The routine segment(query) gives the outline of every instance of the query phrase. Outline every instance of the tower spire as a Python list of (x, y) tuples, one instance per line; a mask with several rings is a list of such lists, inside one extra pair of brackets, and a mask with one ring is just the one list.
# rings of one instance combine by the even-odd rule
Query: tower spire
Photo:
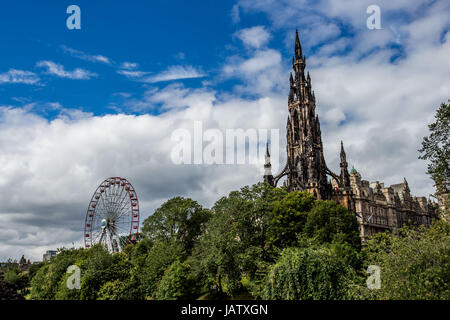
[(295, 60), (302, 59), (302, 50), (299, 38), (298, 31), (297, 29), (296, 31), (295, 48)]
[(348, 171), (348, 164), (346, 160), (346, 155), (343, 144), (343, 141), (341, 141), (340, 161), (341, 172), (340, 179), (341, 177), (341, 182), (344, 188), (345, 187), (349, 187), (350, 185), (350, 177)]
[[(266, 159), (264, 180), (269, 181), (272, 177), (274, 186), (282, 176), (286, 176), (285, 185), (289, 191), (296, 190), (308, 191), (319, 199), (331, 199), (331, 184), (327, 179), (327, 166), (324, 158), (319, 119), (315, 111), (315, 100), (313, 96), (311, 82), (311, 76), (306, 74), (305, 70), (306, 64), (306, 59), (303, 54), (298, 31), (296, 29), (294, 54), (292, 61), (293, 72), (289, 75), (289, 83), (290, 87), (288, 103), (288, 117), (286, 127), (286, 132), (287, 144), (286, 148), (287, 154), (287, 162), (282, 172), (273, 177), (271, 175), (269, 158)], [(339, 179), (337, 174), (335, 179)]]
[(264, 176), (264, 182), (268, 183), (269, 185), (273, 185), (273, 176), (271, 170), (270, 156), (269, 149), (269, 143), (267, 140), (266, 147), (265, 162), (264, 167), (265, 171)]

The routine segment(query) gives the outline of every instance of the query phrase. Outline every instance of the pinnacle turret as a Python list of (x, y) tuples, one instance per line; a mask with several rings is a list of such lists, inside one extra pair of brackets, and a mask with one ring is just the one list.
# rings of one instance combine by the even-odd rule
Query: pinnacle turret
[(299, 38), (298, 31), (297, 29), (296, 31), (295, 48), (295, 60), (297, 60), (302, 59), (302, 50)]
[(346, 155), (343, 144), (343, 142), (341, 139), (341, 149), (340, 153), (341, 163), (344, 161), (346, 161)]
[(341, 172), (340, 177), (342, 186), (345, 187), (349, 187), (350, 185), (350, 176), (348, 172), (348, 164), (346, 160), (346, 155), (343, 144), (343, 141), (341, 141), (340, 161)]
[(272, 185), (273, 185), (273, 176), (271, 170), (270, 156), (269, 149), (269, 142), (267, 142), (266, 147), (265, 162), (264, 167), (265, 171), (264, 176), (264, 181), (269, 184)]
[(290, 90), (288, 100), (290, 104), (293, 100), (294, 102), (295, 91), (295, 87), (293, 78), (292, 73), (291, 71), (290, 76)]

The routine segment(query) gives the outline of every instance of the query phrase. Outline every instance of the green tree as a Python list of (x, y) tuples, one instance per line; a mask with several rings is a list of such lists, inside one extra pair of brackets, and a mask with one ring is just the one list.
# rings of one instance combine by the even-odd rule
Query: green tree
[(27, 293), (30, 282), (30, 277), (28, 273), (21, 270), (18, 265), (13, 263), (9, 261), (4, 272), (4, 280), (9, 283), (14, 285), (15, 286), (21, 291), (21, 293), (25, 295)]
[(204, 227), (210, 216), (209, 210), (205, 209), (195, 201), (188, 198), (176, 197), (167, 201), (150, 216), (144, 221), (142, 231), (144, 235), (153, 241), (168, 241), (174, 239), (183, 244), (185, 250), (189, 253), (203, 231)]
[[(51, 300), (55, 299), (64, 300), (72, 299), (95, 300), (100, 289), (103, 285), (109, 281), (120, 280), (127, 280), (130, 276), (132, 265), (130, 260), (125, 253), (120, 253), (112, 255), (101, 245), (96, 245), (88, 249), (60, 249), (56, 257), (49, 262), (45, 263), (35, 274), (31, 281), (31, 299), (38, 299)], [(70, 290), (67, 286), (67, 279), (72, 275), (67, 273), (67, 268), (72, 265), (76, 265), (80, 267), (81, 271), (81, 290)]]
[(173, 241), (156, 242), (145, 257), (145, 261), (142, 266), (133, 269), (132, 276), (139, 285), (139, 295), (143, 297), (149, 298), (154, 296), (159, 282), (163, 276), (164, 272), (174, 261), (179, 260), (183, 261), (187, 257), (183, 247), (179, 242), (172, 240)]
[(220, 292), (224, 292), (231, 296), (242, 289), (241, 278), (245, 275), (252, 279), (258, 274), (264, 261), (271, 260), (273, 255), (265, 244), (269, 213), (273, 210), (273, 203), (287, 194), (286, 190), (279, 188), (274, 188), (263, 182), (249, 187), (245, 187), (238, 191), (231, 192), (228, 197), (224, 197), (217, 201), (212, 209), (212, 216), (206, 226), (206, 231), (203, 235), (200, 242), (193, 252), (197, 264), (192, 267), (199, 277), (203, 274), (207, 284), (216, 286)]
[(41, 300), (50, 300), (55, 299), (56, 293), (61, 287), (61, 280), (66, 274), (67, 268), (71, 265), (75, 264), (80, 255), (84, 254), (84, 249), (60, 249), (58, 255), (49, 262), (46, 263), (39, 269), (31, 280), (31, 298)]
[(429, 136), (424, 137), (422, 143), (422, 147), (419, 151), (421, 154), (420, 159), (429, 160), (428, 168), (427, 172), (435, 182), (437, 186), (441, 189), (440, 192), (447, 193), (450, 189), (450, 103), (450, 98), (447, 103), (442, 103), (438, 109), (435, 116), (435, 121), (428, 126), (430, 132)]
[(46, 264), (38, 270), (34, 276), (31, 280), (31, 298), (35, 300), (43, 300), (52, 299), (55, 295), (51, 293), (47, 279), (48, 272), (50, 268), (50, 264)]
[(125, 296), (126, 298), (127, 293), (126, 291), (127, 287), (125, 282), (121, 280), (117, 279), (116, 280), (105, 282), (107, 283), (103, 284), (98, 293), (98, 300), (119, 300), (124, 299)]
[(193, 298), (196, 292), (198, 294), (197, 288), (197, 284), (190, 271), (191, 267), (188, 262), (180, 262), (179, 260), (175, 260), (166, 270), (159, 284), (155, 295), (156, 299), (163, 300), (177, 300), (182, 299)]
[(413, 300), (439, 299), (450, 300), (450, 223), (443, 219), (434, 222), (430, 228), (420, 227), (405, 227), (397, 231), (398, 235), (383, 233), (375, 235), (362, 250), (364, 271), (368, 265), (376, 265), (380, 267), (381, 273), (381, 288), (377, 290), (370, 290), (366, 288), (365, 281), (361, 281), (359, 286), (355, 287), (355, 297), (364, 299)]
[[(66, 273), (62, 275), (62, 276), (55, 291), (54, 297), (50, 298), (53, 300), (53, 299), (58, 300), (80, 300), (80, 290), (76, 289), (69, 289), (67, 285), (67, 282), (69, 278), (72, 274)], [(76, 262), (75, 265), (79, 265), (79, 262)]]
[(20, 293), (19, 292), (19, 288), (15, 285), (5, 281), (0, 280), (0, 301), (9, 300), (25, 300), (24, 296)]
[(134, 265), (139, 267), (144, 265), (145, 264), (145, 260), (148, 254), (153, 246), (154, 242), (147, 238), (140, 240), (136, 245), (132, 246), (127, 246), (125, 252), (125, 254), (129, 255), (131, 260), (133, 264)]
[(358, 223), (354, 214), (342, 206), (332, 201), (316, 201), (313, 207), (308, 215), (305, 227), (305, 234), (310, 238), (315, 238), (321, 243), (330, 243), (334, 242), (339, 243), (347, 243), (356, 249), (359, 250), (361, 246), (361, 242)]
[(14, 285), (18, 286), (20, 280), (19, 276), (21, 272), (20, 269), (12, 268), (8, 268), (4, 273), (4, 279), (5, 281)]
[(310, 193), (296, 191), (288, 194), (279, 200), (273, 201), (273, 209), (270, 213), (269, 223), (267, 235), (267, 243), (270, 245), (275, 245), (279, 247), (286, 247), (296, 245), (298, 236), (304, 230), (308, 215), (314, 205), (315, 199)]
[(95, 245), (86, 252), (88, 254), (79, 262), (82, 274), (81, 280), (80, 299), (85, 300), (96, 300), (98, 292), (104, 283), (112, 279), (111, 274), (108, 271), (114, 263), (113, 257), (103, 245)]
[(36, 263), (33, 263), (30, 267), (28, 271), (29, 277), (31, 279), (32, 279), (39, 269), (45, 265), (45, 262), (40, 262)]
[(239, 255), (243, 252), (239, 237), (236, 224), (230, 221), (230, 217), (224, 214), (214, 214), (212, 219), (207, 223), (207, 232), (203, 235), (199, 245), (196, 246), (193, 253), (197, 265), (195, 269), (197, 277), (204, 280), (207, 285), (213, 285), (217, 287), (220, 292), (224, 291), (231, 295), (239, 288), (240, 273), (239, 266)]
[(263, 295), (263, 299), (278, 300), (334, 300), (347, 298), (347, 288), (352, 276), (352, 272), (336, 255), (333, 251), (326, 247), (316, 247), (305, 248), (288, 248), (283, 251), (279, 260), (271, 267), (267, 276)]

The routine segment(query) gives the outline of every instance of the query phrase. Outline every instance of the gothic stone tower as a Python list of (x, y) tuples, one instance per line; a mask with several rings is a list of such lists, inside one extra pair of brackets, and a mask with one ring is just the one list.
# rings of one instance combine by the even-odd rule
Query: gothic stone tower
[[(341, 143), (341, 174), (337, 175), (330, 171), (325, 163), (319, 118), (315, 111), (316, 107), (315, 95), (312, 87), (309, 72), (305, 75), (306, 59), (302, 53), (302, 49), (298, 35), (296, 30), (295, 49), (294, 56), (292, 60), (293, 73), (290, 74), (290, 90), (288, 100), (288, 116), (286, 129), (287, 135), (287, 163), (281, 173), (274, 178), (267, 169), (270, 164), (270, 155), (266, 152), (266, 172), (263, 180), (275, 186), (281, 177), (286, 176), (285, 185), (289, 191), (298, 190), (311, 192), (318, 200), (334, 199), (342, 203), (342, 194), (337, 195), (327, 177), (329, 175), (334, 178), (339, 186), (351, 190), (345, 152)], [(352, 208), (351, 199), (343, 203), (347, 207)]]
[(288, 158), (286, 170), (289, 172), (287, 176), (286, 185), (289, 190), (307, 190), (319, 199), (329, 199), (331, 187), (327, 180), (325, 173), (326, 164), (324, 158), (319, 119), (315, 112), (315, 97), (311, 85), (311, 78), (309, 74), (305, 77), (305, 67), (306, 65), (297, 31), (295, 43), (295, 53), (292, 63), (295, 76), (290, 75), (290, 91), (288, 101), (289, 116), (287, 122), (287, 152)]
[(289, 191), (296, 190), (307, 190), (319, 199), (330, 199), (332, 188), (326, 177), (326, 166), (324, 158), (319, 119), (315, 112), (315, 97), (311, 85), (311, 78), (309, 74), (305, 77), (306, 58), (302, 55), (302, 50), (297, 31), (295, 42), (295, 51), (292, 63), (294, 74), (290, 73), (290, 89), (288, 101), (288, 108), (289, 112), (286, 129), (287, 135), (287, 162), (285, 168), (278, 176), (271, 178), (266, 175), (265, 180), (271, 180), (276, 184), (281, 177), (287, 176), (285, 184)]
[[(293, 72), (290, 76), (290, 89), (288, 99), (287, 142), (287, 162), (283, 170), (277, 176), (273, 176), (271, 170), (270, 156), (268, 146), (266, 152), (264, 181), (275, 187), (282, 177), (286, 177), (285, 185), (289, 191), (297, 190), (310, 192), (318, 199), (335, 201), (355, 213), (360, 227), (361, 235), (363, 239), (372, 234), (401, 226), (409, 221), (429, 226), (437, 214), (433, 204), (427, 202), (425, 197), (411, 197), (407, 182), (386, 187), (378, 182), (371, 184), (367, 180), (362, 180), (360, 175), (354, 168), (349, 175), (346, 155), (342, 141), (340, 155), (340, 174), (333, 173), (325, 163), (319, 119), (315, 112), (316, 102), (309, 73), (305, 76), (306, 59), (302, 54), (302, 50), (297, 31), (295, 42), (295, 52), (292, 62)], [(332, 177), (332, 182), (328, 180), (327, 176)]]

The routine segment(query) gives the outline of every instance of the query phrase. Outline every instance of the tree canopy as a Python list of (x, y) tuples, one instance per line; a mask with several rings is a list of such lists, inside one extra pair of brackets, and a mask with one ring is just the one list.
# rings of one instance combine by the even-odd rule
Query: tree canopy
[(205, 209), (192, 199), (180, 197), (176, 197), (167, 201), (150, 216), (144, 221), (142, 231), (146, 237), (153, 241), (167, 241), (174, 240), (179, 241), (187, 252), (191, 251), (195, 241), (197, 240), (203, 231), (205, 223), (209, 220), (210, 214), (209, 210)]
[(435, 121), (428, 125), (430, 134), (424, 137), (422, 143), (422, 147), (419, 151), (421, 154), (420, 159), (429, 160), (428, 168), (427, 172), (435, 182), (441, 192), (449, 192), (450, 188), (450, 98), (447, 103), (442, 103), (436, 112)]
[[(436, 221), (430, 229), (409, 227), (396, 230), (395, 234), (386, 233), (376, 234), (366, 245), (361, 246), (358, 223), (354, 214), (335, 202), (317, 200), (307, 192), (288, 192), (283, 188), (275, 188), (263, 183), (241, 188), (220, 199), (209, 209), (204, 208), (192, 199), (177, 197), (167, 201), (144, 221), (143, 235), (136, 244), (129, 244), (119, 253), (111, 254), (100, 244), (87, 249), (61, 249), (53, 260), (35, 266), (27, 278), (18, 270), (9, 270), (5, 277), (8, 281), (19, 284), (24, 279), (23, 287), (31, 286), (30, 299), (80, 299), (97, 300), (228, 298), (238, 297), (272, 299), (449, 299), (450, 225), (446, 220)], [(381, 270), (381, 290), (369, 290), (366, 285), (368, 265), (378, 265)], [(66, 286), (69, 275), (66, 268), (77, 265), (81, 271), (81, 288), (72, 290)], [(19, 294), (18, 287), (8, 284), (15, 292)]]

